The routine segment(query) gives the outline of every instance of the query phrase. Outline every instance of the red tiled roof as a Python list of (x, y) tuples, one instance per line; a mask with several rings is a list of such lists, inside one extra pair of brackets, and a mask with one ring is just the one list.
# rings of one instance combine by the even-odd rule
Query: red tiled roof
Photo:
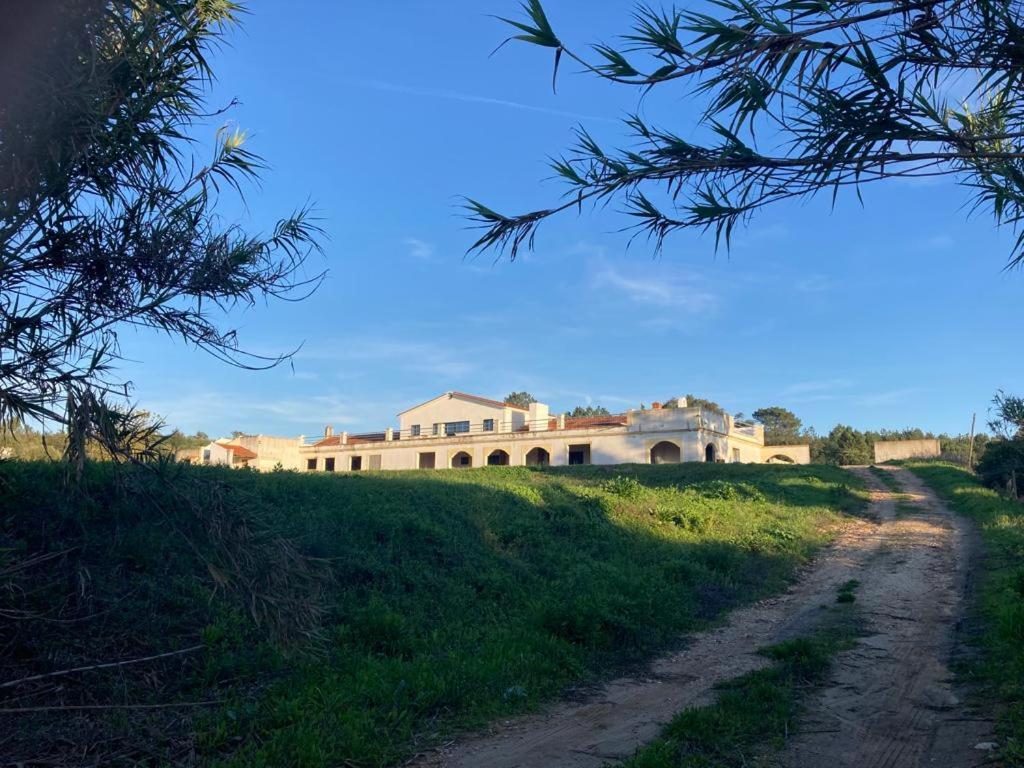
[(248, 459), (253, 459), (257, 458), (257, 454), (249, 449), (239, 445), (227, 443), (218, 443), (222, 447), (230, 451), (232, 451), (235, 458)]
[[(627, 424), (627, 416), (624, 414), (613, 414), (613, 415), (590, 417), (566, 417), (564, 429), (576, 429), (609, 426), (622, 426)], [(553, 430), (557, 429), (558, 418), (549, 419), (549, 429)]]
[[(355, 444), (375, 442), (381, 442), (386, 439), (384, 431), (379, 433), (369, 433), (357, 435), (349, 435), (347, 439), (347, 444)], [(314, 443), (314, 447), (326, 447), (341, 445), (341, 439), (340, 435), (334, 435)]]

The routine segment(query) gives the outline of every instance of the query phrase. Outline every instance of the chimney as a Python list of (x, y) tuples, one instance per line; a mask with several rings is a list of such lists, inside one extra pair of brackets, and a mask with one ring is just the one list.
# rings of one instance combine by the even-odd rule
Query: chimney
[(652, 409), (655, 410), (659, 410), (662, 408), (662, 404), (659, 402), (652, 402)]
[(325, 438), (333, 436), (334, 433), (333, 426), (327, 425), (324, 430), (324, 436)]

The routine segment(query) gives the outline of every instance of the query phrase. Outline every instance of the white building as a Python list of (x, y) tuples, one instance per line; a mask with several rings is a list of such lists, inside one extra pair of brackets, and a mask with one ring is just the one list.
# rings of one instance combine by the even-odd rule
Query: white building
[(302, 444), (301, 438), (287, 438), (262, 435), (236, 435), (235, 437), (218, 439), (200, 448), (178, 450), (176, 454), (176, 460), (194, 464), (213, 465), (222, 465), (238, 468), (248, 467), (262, 471), (268, 471), (277, 467), (297, 469), (300, 465), (299, 451)]
[(623, 414), (583, 419), (549, 415), (548, 405), (533, 403), (527, 408), (459, 392), (448, 392), (398, 414), (399, 428), (371, 434), (335, 434), (329, 426), (323, 437), (303, 441), (297, 448), (298, 464), (282, 463), (284, 467), (310, 471), (348, 471), (462, 468), (496, 465), (555, 466), (579, 464), (664, 463), (695, 461), (758, 463), (782, 460), (806, 465), (810, 460), (808, 445), (765, 447), (762, 426), (735, 420), (727, 414), (698, 407), (684, 407), (663, 408), (655, 402), (651, 409), (630, 410)]

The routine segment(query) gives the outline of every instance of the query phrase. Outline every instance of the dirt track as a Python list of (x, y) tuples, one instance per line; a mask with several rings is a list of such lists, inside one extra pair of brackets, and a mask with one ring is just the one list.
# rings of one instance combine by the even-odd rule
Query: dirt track
[(871, 633), (838, 658), (832, 678), (809, 702), (808, 714), (782, 752), (763, 756), (765, 763), (790, 767), (845, 766), (892, 768), (907, 766), (944, 766), (962, 768), (981, 764), (989, 754), (975, 746), (991, 739), (991, 723), (965, 711), (949, 681), (947, 663), (954, 648), (956, 626), (962, 614), (972, 543), (966, 526), (905, 469), (889, 469), (910, 495), (906, 510), (898, 512), (894, 496), (866, 469), (854, 469), (872, 488), (871, 520), (851, 521), (834, 543), (816, 558), (787, 593), (734, 612), (723, 627), (696, 636), (684, 650), (654, 661), (643, 675), (616, 679), (586, 701), (558, 704), (546, 713), (500, 723), (491, 732), (460, 740), (419, 759), (415, 765), (450, 768), (591, 768), (628, 758), (680, 710), (709, 701), (715, 684), (764, 665), (757, 648), (812, 631), (824, 604), (834, 603), (837, 586), (853, 578), (861, 582), (857, 598)]

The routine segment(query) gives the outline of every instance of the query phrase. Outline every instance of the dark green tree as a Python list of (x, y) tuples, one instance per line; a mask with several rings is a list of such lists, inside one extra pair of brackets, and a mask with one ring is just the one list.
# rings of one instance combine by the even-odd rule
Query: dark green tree
[(297, 297), (316, 286), (319, 276), (304, 275), (303, 261), (318, 247), (319, 231), (303, 208), (281, 220), (268, 233), (253, 233), (216, 215), (223, 196), (240, 197), (262, 169), (261, 160), (247, 149), (244, 132), (224, 126), (217, 133), (211, 157), (197, 157), (194, 142), (210, 119), (224, 120), (205, 100), (213, 74), (206, 58), (238, 16), (240, 8), (228, 0), (47, 0), (28, 3), (5, 2), (0, 33), (0, 424), (34, 417), (65, 426), (69, 454), (94, 441), (115, 448), (157, 433), (123, 406), (130, 387), (116, 375), (119, 333), (126, 328), (156, 329), (236, 366), (260, 367), (278, 364), (285, 356), (264, 357), (243, 352), (234, 329), (224, 324), (223, 310), (276, 297)]
[[(721, 413), (725, 412), (724, 408), (717, 403), (708, 399), (689, 394), (685, 396), (687, 407), (698, 407), (704, 410)], [(671, 398), (664, 403), (662, 407), (668, 407), (670, 408), (679, 407), (679, 402), (678, 398)]]
[(525, 391), (510, 392), (504, 399), (504, 402), (513, 405), (526, 408), (532, 403), (537, 402), (536, 398), (531, 394)]
[(1020, 63), (1024, 34), (1020, 3), (1003, 0), (909, 0), (905, 2), (776, 0), (707, 0), (678, 8), (639, 4), (619, 45), (578, 46), (553, 28), (539, 0), (526, 0), (520, 18), (504, 20), (516, 31), (511, 38), (549, 49), (556, 69), (566, 58), (585, 73), (644, 95), (657, 88), (689, 102), (693, 119), (677, 125), (654, 125), (637, 112), (624, 121), (633, 142), (620, 149), (605, 148), (585, 127), (578, 128), (576, 144), (550, 164), (566, 188), (562, 199), (525, 213), (506, 215), (469, 199), (469, 215), (484, 230), (472, 250), (492, 249), (515, 258), (520, 247), (532, 247), (538, 226), (549, 217), (591, 205), (620, 204), (637, 232), (651, 238), (659, 249), (669, 234), (687, 228), (714, 232), (717, 242), (728, 242), (735, 227), (768, 206), (785, 201), (803, 201), (823, 193), (833, 200), (862, 194), (869, 185), (903, 178), (946, 177), (962, 185), (972, 197), (969, 208), (991, 212), (997, 225), (1008, 224), (1018, 232), (1009, 256), (1011, 265), (1024, 260), (1024, 154), (1024, 75)]
[(586, 418), (610, 415), (610, 411), (606, 408), (597, 404), (596, 406), (576, 406), (573, 410), (568, 413), (568, 416), (574, 418)]
[(993, 399), (993, 415), (989, 422), (989, 426), (997, 436), (1007, 439), (1024, 439), (1024, 398), (1013, 395), (1008, 395), (1000, 389)]
[(873, 456), (872, 447), (862, 432), (845, 425), (836, 425), (827, 436), (812, 444), (812, 462), (838, 465), (859, 465), (871, 463)]
[(806, 442), (806, 438), (801, 435), (802, 421), (791, 411), (780, 406), (771, 406), (755, 410), (752, 414), (753, 419), (762, 424), (764, 427), (765, 445), (782, 445)]

